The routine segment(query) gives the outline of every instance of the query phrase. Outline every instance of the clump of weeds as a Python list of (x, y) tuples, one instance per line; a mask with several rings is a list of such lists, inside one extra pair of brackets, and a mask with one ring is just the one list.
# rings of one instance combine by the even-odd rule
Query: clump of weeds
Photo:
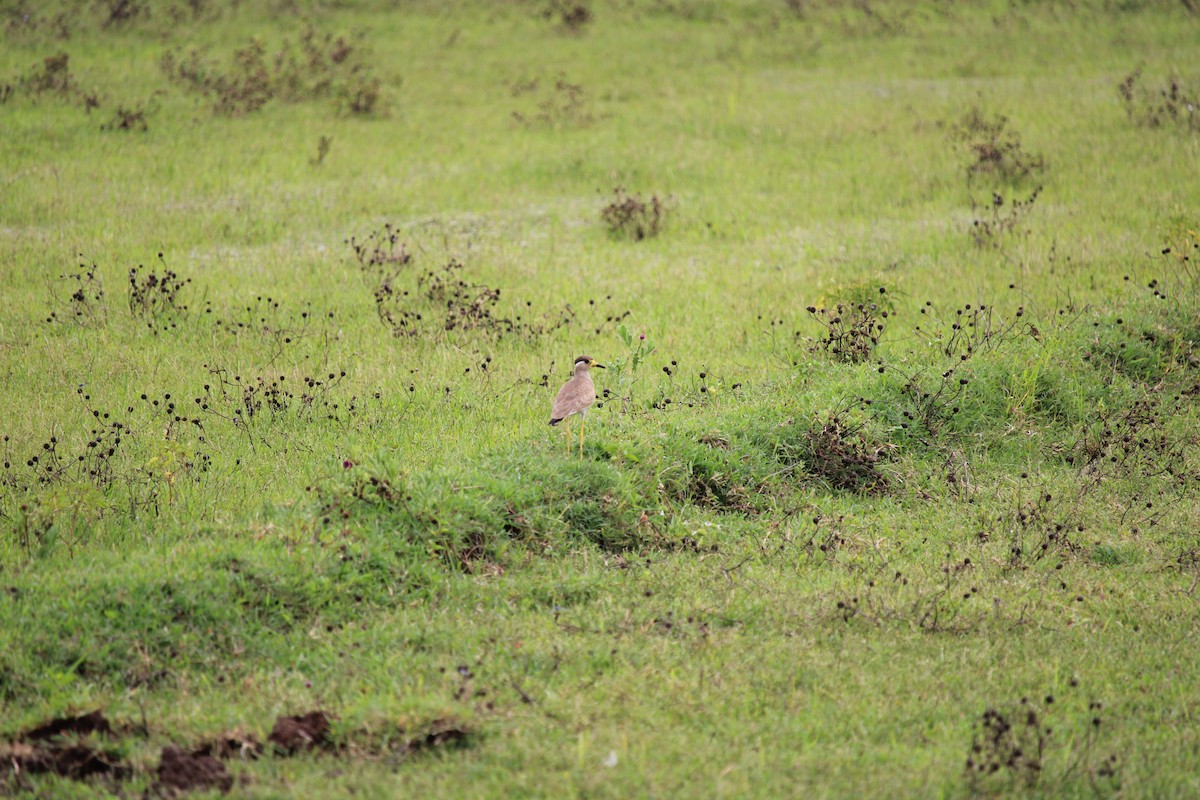
[(536, 77), (525, 81), (520, 81), (510, 86), (510, 93), (515, 98), (529, 97), (536, 108), (532, 111), (512, 111), (512, 117), (517, 123), (528, 128), (549, 128), (553, 129), (585, 127), (592, 124), (596, 118), (583, 86), (570, 81), (561, 74), (552, 83)]
[(1083, 428), (1063, 457), (1075, 469), (1076, 503), (1105, 484), (1125, 487), (1117, 499), (1122, 512), (1114, 519), (1119, 526), (1135, 535), (1158, 524), (1173, 507), (1183, 503), (1200, 478), (1194, 467), (1197, 450), (1195, 438), (1175, 429), (1171, 421), (1190, 414), (1200, 389), (1199, 385), (1172, 395), (1165, 392), (1149, 392), (1127, 405), (1113, 410), (1099, 409), (1095, 420)]
[(1149, 387), (1159, 386), (1200, 367), (1200, 312), (1195, 299), (1200, 273), (1196, 266), (1197, 255), (1200, 251), (1200, 238), (1195, 225), (1183, 219), (1175, 219), (1161, 252), (1163, 273), (1145, 283), (1134, 282), (1129, 274), (1124, 278), (1126, 287), (1139, 286), (1145, 294), (1139, 297), (1129, 297), (1121, 304), (1096, 317), (1083, 357), (1095, 366), (1110, 367)]
[(990, 116), (974, 105), (961, 119), (951, 124), (949, 138), (965, 150), (967, 156), (965, 170), (968, 186), (980, 178), (1011, 184), (1015, 184), (1042, 174), (1046, 165), (1043, 156), (1028, 151), (1022, 143), (1020, 135), (1009, 124), (1008, 118), (1002, 115)]
[(32, 557), (58, 542), (67, 545), (73, 553), (100, 519), (116, 514), (130, 520), (162, 514), (163, 506), (173, 506), (180, 491), (201, 482), (212, 466), (212, 448), (221, 446), (223, 434), (245, 436), (252, 449), (305, 448), (303, 429), (309, 425), (345, 425), (379, 404), (381, 393), (345, 396), (346, 370), (291, 378), (286, 375), (244, 376), (207, 364), (208, 382), (190, 397), (171, 393), (145, 393), (122, 409), (105, 411), (82, 384), (75, 392), (84, 417), (81, 423), (65, 416), (38, 445), (21, 445), (3, 436), (3, 468), (0, 472), (0, 523), (11, 530), (22, 551)]
[[(617, 324), (616, 335), (624, 350), (623, 354), (610, 360), (609, 364), (611, 388), (604, 390), (604, 398), (616, 397), (621, 404), (622, 410), (628, 410), (633, 407), (640, 378), (639, 372), (649, 357), (656, 349), (654, 342), (648, 339), (645, 333), (634, 335), (623, 322)], [(671, 377), (670, 368), (663, 368), (667, 375)]]
[(169, 80), (196, 94), (204, 95), (211, 101), (214, 114), (229, 116), (240, 116), (257, 111), (273, 98), (275, 93), (273, 88), (264, 45), (254, 40), (249, 45), (234, 52), (228, 65), (224, 68), (194, 49), (185, 54), (178, 51), (167, 51), (160, 61), (160, 68)]
[(1192, 132), (1200, 131), (1200, 81), (1190, 81), (1172, 74), (1157, 86), (1146, 86), (1143, 81), (1142, 68), (1138, 67), (1126, 76), (1117, 86), (1127, 118), (1136, 126), (1150, 128), (1177, 127)]
[(418, 278), (417, 287), (442, 316), (441, 330), (481, 331), (498, 338), (514, 333), (530, 340), (541, 338), (572, 324), (575, 319), (575, 312), (568, 306), (536, 316), (531, 316), (531, 302), (525, 301), (525, 313), (501, 314), (495, 310), (500, 301), (501, 288), (467, 282), (462, 276), (463, 265), (453, 261), (438, 270), (433, 270)]
[(395, 337), (415, 337), (461, 333), (482, 334), (497, 340), (515, 334), (530, 339), (538, 338), (571, 324), (576, 314), (569, 306), (534, 318), (530, 313), (531, 303), (525, 302), (525, 313), (510, 313), (500, 310), (502, 288), (467, 279), (465, 266), (454, 258), (440, 267), (419, 271), (411, 269), (413, 258), (393, 227), (386, 225), (360, 240), (353, 236), (346, 240), (353, 252), (356, 265), (371, 289), (377, 317), (383, 326)]
[(142, 18), (149, 16), (150, 12), (150, 6), (141, 0), (100, 0), (97, 4), (101, 14), (101, 25), (105, 28), (126, 26)]
[(185, 288), (191, 284), (191, 278), (184, 278), (167, 266), (163, 254), (159, 252), (158, 257), (163, 271), (147, 270), (142, 264), (130, 269), (128, 281), (128, 306), (131, 314), (134, 318), (145, 322), (148, 328), (156, 334), (161, 330), (176, 328), (179, 319), (189, 311), (183, 295)]
[(501, 295), (500, 288), (469, 282), (463, 278), (463, 264), (452, 260), (440, 268), (428, 270), (416, 277), (415, 284), (399, 280), (400, 274), (391, 272), (383, 277), (374, 292), (377, 316), (394, 336), (417, 336), (438, 331), (479, 331), (498, 337), (518, 331), (522, 326), (515, 320), (496, 311)]
[[(178, 32), (181, 25), (216, 21), (236, 6), (216, 0), (90, 0), (86, 2), (55, 3), (14, 0), (3, 8), (3, 30), (9, 37), (52, 38), (65, 41), (77, 36), (81, 37), (136, 30), (165, 37)], [(275, 11), (284, 12), (282, 5)]]
[(873, 622), (894, 621), (901, 622), (930, 633), (960, 633), (977, 629), (989, 611), (980, 598), (978, 566), (970, 557), (958, 557), (948, 549), (938, 564), (916, 574), (897, 569), (890, 563), (878, 563), (867, 573), (873, 575), (860, 591), (860, 596), (852, 598), (841, 606), (844, 616), (849, 612)]
[(418, 336), (424, 328), (424, 314), (416, 308), (411, 300), (411, 290), (397, 284), (397, 273), (389, 273), (380, 280), (373, 293), (377, 318), (394, 337)]
[(133, 131), (148, 132), (148, 125), (146, 119), (146, 110), (142, 108), (127, 109), (119, 105), (111, 120), (101, 126), (101, 130), (110, 131)]
[[(1048, 693), (1041, 699), (1022, 698), (1017, 704), (986, 708), (974, 724), (965, 767), (965, 776), (971, 792), (977, 795), (992, 794), (1008, 790), (1028, 791), (1039, 787), (1054, 794), (1072, 783), (1084, 781), (1097, 796), (1114, 795), (1120, 792), (1119, 759), (1114, 753), (1103, 757), (1098, 751), (1104, 723), (1102, 702), (1089, 701), (1086, 710), (1076, 712), (1082, 719), (1072, 728), (1069, 721), (1056, 726), (1056, 718), (1070, 713), (1061, 710), (1067, 703)], [(1069, 687), (1077, 687), (1077, 679), (1070, 679)]]
[(1144, 479), (1174, 476), (1187, 477), (1191, 451), (1196, 445), (1189, 437), (1176, 435), (1171, 429), (1170, 421), (1174, 416), (1187, 413), (1193, 399), (1185, 392), (1171, 396), (1161, 392), (1149, 392), (1126, 406), (1113, 410), (1097, 409), (1094, 421), (1083, 429), (1070, 451), (1070, 462), (1091, 485), (1111, 477), (1136, 477)]
[[(81, 261), (78, 272), (59, 275), (59, 281), (51, 285), (51, 298), (52, 309), (46, 319), (47, 323), (73, 324), (86, 327), (101, 326), (107, 322), (107, 306), (103, 284), (96, 264)], [(61, 293), (65, 290), (68, 295), (64, 298)]]
[(354, 235), (344, 241), (353, 251), (355, 260), (360, 271), (370, 280), (378, 280), (381, 274), (397, 270), (411, 264), (413, 257), (407, 248), (406, 243), (402, 241), (398, 230), (389, 223), (380, 228), (372, 231), (361, 241)]
[[(52, 432), (23, 459), (5, 434), (3, 470), (0, 474), (0, 519), (9, 527), (22, 551), (31, 557), (60, 541), (73, 553), (99, 518), (118, 513), (134, 519), (145, 513), (158, 514), (162, 500), (172, 505), (178, 484), (201, 479), (211, 463), (203, 424), (198, 416), (187, 416), (170, 393), (152, 397), (148, 395), (121, 411), (106, 411), (94, 403), (89, 392), (82, 385), (75, 390), (85, 421), (80, 425), (81, 435)], [(85, 434), (86, 442), (75, 442)]]
[(870, 441), (862, 434), (866, 423), (849, 420), (846, 410), (840, 409), (827, 413), (802, 434), (804, 444), (799, 454), (803, 458), (806, 473), (837, 491), (851, 491), (866, 494), (881, 494), (887, 491), (890, 483), (879, 467), (893, 449), (889, 445)]
[(861, 413), (871, 404), (864, 399), (844, 402), (818, 415), (806, 426), (789, 421), (771, 436), (774, 457), (784, 468), (770, 476), (787, 475), (795, 479), (814, 481), (835, 491), (847, 491), (865, 494), (884, 494), (889, 488), (889, 479), (880, 469), (895, 448), (889, 444), (872, 439), (867, 428), (868, 418)]
[[(712, 374), (704, 367), (695, 372), (682, 367), (677, 359), (672, 359), (660, 368), (664, 377), (659, 379), (653, 391), (653, 398), (648, 405), (649, 409), (664, 410), (671, 406), (691, 408), (704, 408), (710, 405), (726, 392), (735, 393), (744, 385), (739, 381), (730, 381), (725, 378)], [(628, 410), (633, 407), (628, 402), (621, 410)], [(605, 398), (609, 397), (609, 390), (605, 389)]]
[(310, 166), (317, 167), (321, 166), (331, 150), (332, 141), (332, 137), (325, 135), (319, 135), (316, 148), (316, 155), (308, 161)]
[(952, 361), (965, 362), (975, 356), (995, 350), (1013, 341), (1014, 336), (1020, 333), (1025, 322), (1025, 310), (1023, 306), (1017, 308), (1010, 318), (1006, 318), (999, 313), (994, 304), (966, 303), (953, 307), (953, 314), (944, 311), (930, 300), (920, 308), (919, 315), (930, 321), (925, 324), (917, 324), (914, 328), (914, 333), (938, 351), (941, 357)]
[(1167, 258), (1167, 272), (1173, 278), (1173, 282), (1181, 288), (1194, 287), (1200, 283), (1200, 221), (1192, 220), (1178, 215), (1170, 222), (1161, 254)]
[(806, 311), (823, 330), (822, 338), (810, 341), (809, 352), (824, 352), (834, 360), (843, 363), (862, 363), (870, 360), (874, 354), (885, 327), (885, 322), (890, 316), (889, 304), (882, 299), (886, 294), (885, 287), (878, 287), (879, 301), (839, 302), (832, 308), (808, 306)]
[(74, 99), (80, 92), (78, 84), (71, 70), (69, 53), (62, 51), (44, 58), (15, 80), (15, 90), (33, 99), (48, 95), (62, 99)]
[(336, 97), (339, 110), (358, 116), (370, 116), (383, 109), (383, 84), (380, 78), (372, 74), (364, 67), (353, 72), (347, 79), (336, 86)]
[(594, 18), (590, 5), (582, 0), (549, 0), (540, 15), (545, 19), (556, 22), (563, 31), (572, 34), (580, 34)]
[(245, 435), (251, 443), (261, 442), (270, 446), (275, 439), (293, 441), (297, 424), (319, 421), (344, 424), (361, 414), (369, 400), (380, 401), (381, 393), (376, 391), (371, 398), (344, 397), (339, 388), (348, 375), (344, 369), (316, 375), (307, 374), (289, 379), (287, 375), (268, 375), (244, 376), (217, 365), (206, 365), (210, 378), (193, 401), (198, 413), (212, 419), (223, 420)]
[(627, 193), (623, 187), (617, 187), (614, 191), (614, 199), (601, 210), (601, 219), (612, 238), (639, 241), (659, 235), (664, 227), (671, 207), (666, 200), (654, 195), (646, 202), (639, 195)]
[(1008, 548), (1007, 567), (1021, 569), (1050, 557), (1063, 558), (1076, 554), (1080, 548), (1074, 537), (1087, 529), (1080, 521), (1080, 510), (1077, 504), (1042, 487), (1034, 487), (1031, 497), (1017, 496), (1012, 510), (997, 515), (995, 525), (981, 528), (976, 535), (980, 543), (1001, 542)]
[(461, 330), (465, 331), (482, 330), (492, 333), (512, 333), (516, 328), (516, 321), (496, 315), (496, 307), (500, 299), (501, 289), (483, 284), (469, 283), (463, 276), (464, 266), (456, 260), (452, 260), (440, 268), (429, 270), (419, 276), (416, 284), (418, 292), (430, 305), (444, 313), (441, 324), (445, 331)]
[(995, 191), (987, 208), (982, 209), (972, 199), (972, 209), (975, 216), (969, 231), (973, 243), (979, 248), (992, 247), (999, 248), (1005, 240), (1022, 231), (1024, 224), (1041, 192), (1041, 187), (1036, 187), (1023, 201), (1014, 194), (1008, 202), (1003, 195)]
[(379, 108), (381, 83), (374, 73), (360, 37), (335, 36), (306, 27), (295, 42), (285, 40), (277, 51), (270, 52), (262, 41), (255, 39), (233, 52), (225, 65), (195, 49), (187, 51), (175, 50), (164, 53), (159, 67), (169, 80), (190, 92), (204, 96), (211, 102), (214, 113), (225, 116), (239, 116), (255, 112), (274, 99), (294, 103), (333, 98), (344, 109), (356, 114), (371, 114)]
[[(844, 620), (857, 619), (876, 625), (891, 623), (934, 634), (976, 633), (997, 626), (1019, 630), (1032, 622), (1038, 610), (1073, 617), (1071, 607), (1086, 601), (1083, 595), (1070, 590), (1062, 575), (1066, 559), (1080, 551), (1077, 542), (1068, 543), (1064, 532), (1060, 547), (1049, 546), (1059, 557), (1047, 558), (1048, 553), (1032, 548), (1004, 560), (991, 543), (997, 526), (985, 523), (971, 556), (955, 552), (956, 546), (949, 546), (938, 560), (914, 560), (902, 544), (888, 550), (881, 549), (870, 530), (860, 535), (860, 557), (840, 561), (853, 574), (864, 580), (853, 596), (840, 599), (836, 614)], [(1002, 593), (1015, 583), (1026, 587), (1022, 603), (1007, 603)], [(1040, 535), (1039, 524), (1031, 519), (1024, 534)], [(1030, 539), (997, 540), (994, 545), (1009, 546), (1016, 541), (1029, 545)], [(916, 545), (924, 555), (928, 540)]]
[[(339, 336), (334, 328), (335, 312), (331, 311), (322, 313), (315, 311), (310, 303), (306, 303), (298, 312), (289, 312), (278, 299), (258, 295), (252, 303), (245, 306), (238, 312), (231, 312), (223, 317), (213, 317), (213, 328), (232, 337), (252, 340), (265, 344), (267, 349), (266, 363), (273, 364), (290, 348), (305, 340), (319, 339), (326, 358), (333, 342)], [(205, 314), (212, 314), (212, 305), (206, 305)]]
[[(994, 611), (980, 597), (978, 566), (970, 557), (958, 557), (949, 549), (941, 559), (923, 570), (897, 569), (897, 562), (909, 560), (902, 555), (884, 558), (868, 532), (866, 536), (841, 532), (835, 537), (826, 537), (830, 547), (826, 557), (841, 556), (839, 563), (866, 580), (854, 595), (840, 597), (833, 614), (844, 622), (857, 620), (870, 624), (896, 623), (930, 633), (962, 633), (976, 630)], [(848, 553), (844, 557), (841, 551), (851, 549), (848, 542), (857, 542), (858, 557)], [(832, 531), (841, 531), (840, 523)]]
[(992, 305), (967, 303), (955, 308), (952, 316), (945, 317), (931, 301), (920, 307), (920, 315), (934, 322), (914, 325), (914, 333), (927, 344), (927, 356), (916, 361), (919, 365), (911, 369), (901, 360), (880, 364), (878, 372), (899, 377), (898, 397), (876, 406), (877, 413), (907, 435), (931, 445), (967, 406), (968, 393), (973, 377), (969, 368), (972, 361), (982, 355), (1005, 346), (1019, 337), (1024, 319), (1024, 308), (1019, 308), (1012, 318), (1006, 319), (1000, 316)]
[(101, 126), (101, 130), (105, 131), (148, 132), (148, 119), (158, 111), (158, 92), (148, 101), (143, 103), (136, 103), (128, 107), (119, 104), (111, 119)]

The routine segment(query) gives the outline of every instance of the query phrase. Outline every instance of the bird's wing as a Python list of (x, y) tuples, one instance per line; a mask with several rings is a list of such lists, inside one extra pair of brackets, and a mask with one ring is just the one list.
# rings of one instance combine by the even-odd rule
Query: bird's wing
[(595, 392), (594, 387), (590, 380), (581, 380), (573, 378), (566, 383), (559, 391), (552, 406), (552, 419), (560, 419), (588, 408), (595, 399)]
[(573, 386), (574, 381), (572, 379), (562, 386), (556, 396), (553, 403), (551, 415), (552, 419), (562, 419), (572, 413), (573, 399), (577, 388)]

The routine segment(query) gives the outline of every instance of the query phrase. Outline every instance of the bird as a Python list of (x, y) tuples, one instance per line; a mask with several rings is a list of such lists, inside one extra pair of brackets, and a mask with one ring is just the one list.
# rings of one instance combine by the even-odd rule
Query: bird
[(573, 376), (559, 390), (553, 402), (549, 424), (553, 426), (568, 418), (566, 429), (567, 455), (570, 455), (571, 438), (569, 417), (578, 413), (581, 420), (579, 453), (582, 460), (583, 454), (584, 425), (586, 412), (596, 399), (596, 391), (588, 369), (594, 367), (604, 369), (605, 367), (589, 356), (582, 355), (574, 360)]

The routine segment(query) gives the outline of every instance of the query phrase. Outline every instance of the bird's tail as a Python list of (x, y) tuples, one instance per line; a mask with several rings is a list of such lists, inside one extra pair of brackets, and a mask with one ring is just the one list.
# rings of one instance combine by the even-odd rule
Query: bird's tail
[(556, 425), (560, 422), (561, 422), (563, 418), (554, 418), (549, 421), (549, 424), (552, 426)]

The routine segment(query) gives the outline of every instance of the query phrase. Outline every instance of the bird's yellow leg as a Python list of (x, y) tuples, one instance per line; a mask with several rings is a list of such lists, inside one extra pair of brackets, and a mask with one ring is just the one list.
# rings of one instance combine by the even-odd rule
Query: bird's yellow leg
[(570, 425), (570, 417), (568, 417), (564, 420), (565, 426), (565, 436), (566, 442), (567, 452), (568, 458), (570, 455), (571, 436)]
[(583, 449), (584, 433), (584, 429), (586, 418), (585, 416), (581, 415), (580, 439), (579, 444), (579, 456), (582, 461), (583, 458)]

